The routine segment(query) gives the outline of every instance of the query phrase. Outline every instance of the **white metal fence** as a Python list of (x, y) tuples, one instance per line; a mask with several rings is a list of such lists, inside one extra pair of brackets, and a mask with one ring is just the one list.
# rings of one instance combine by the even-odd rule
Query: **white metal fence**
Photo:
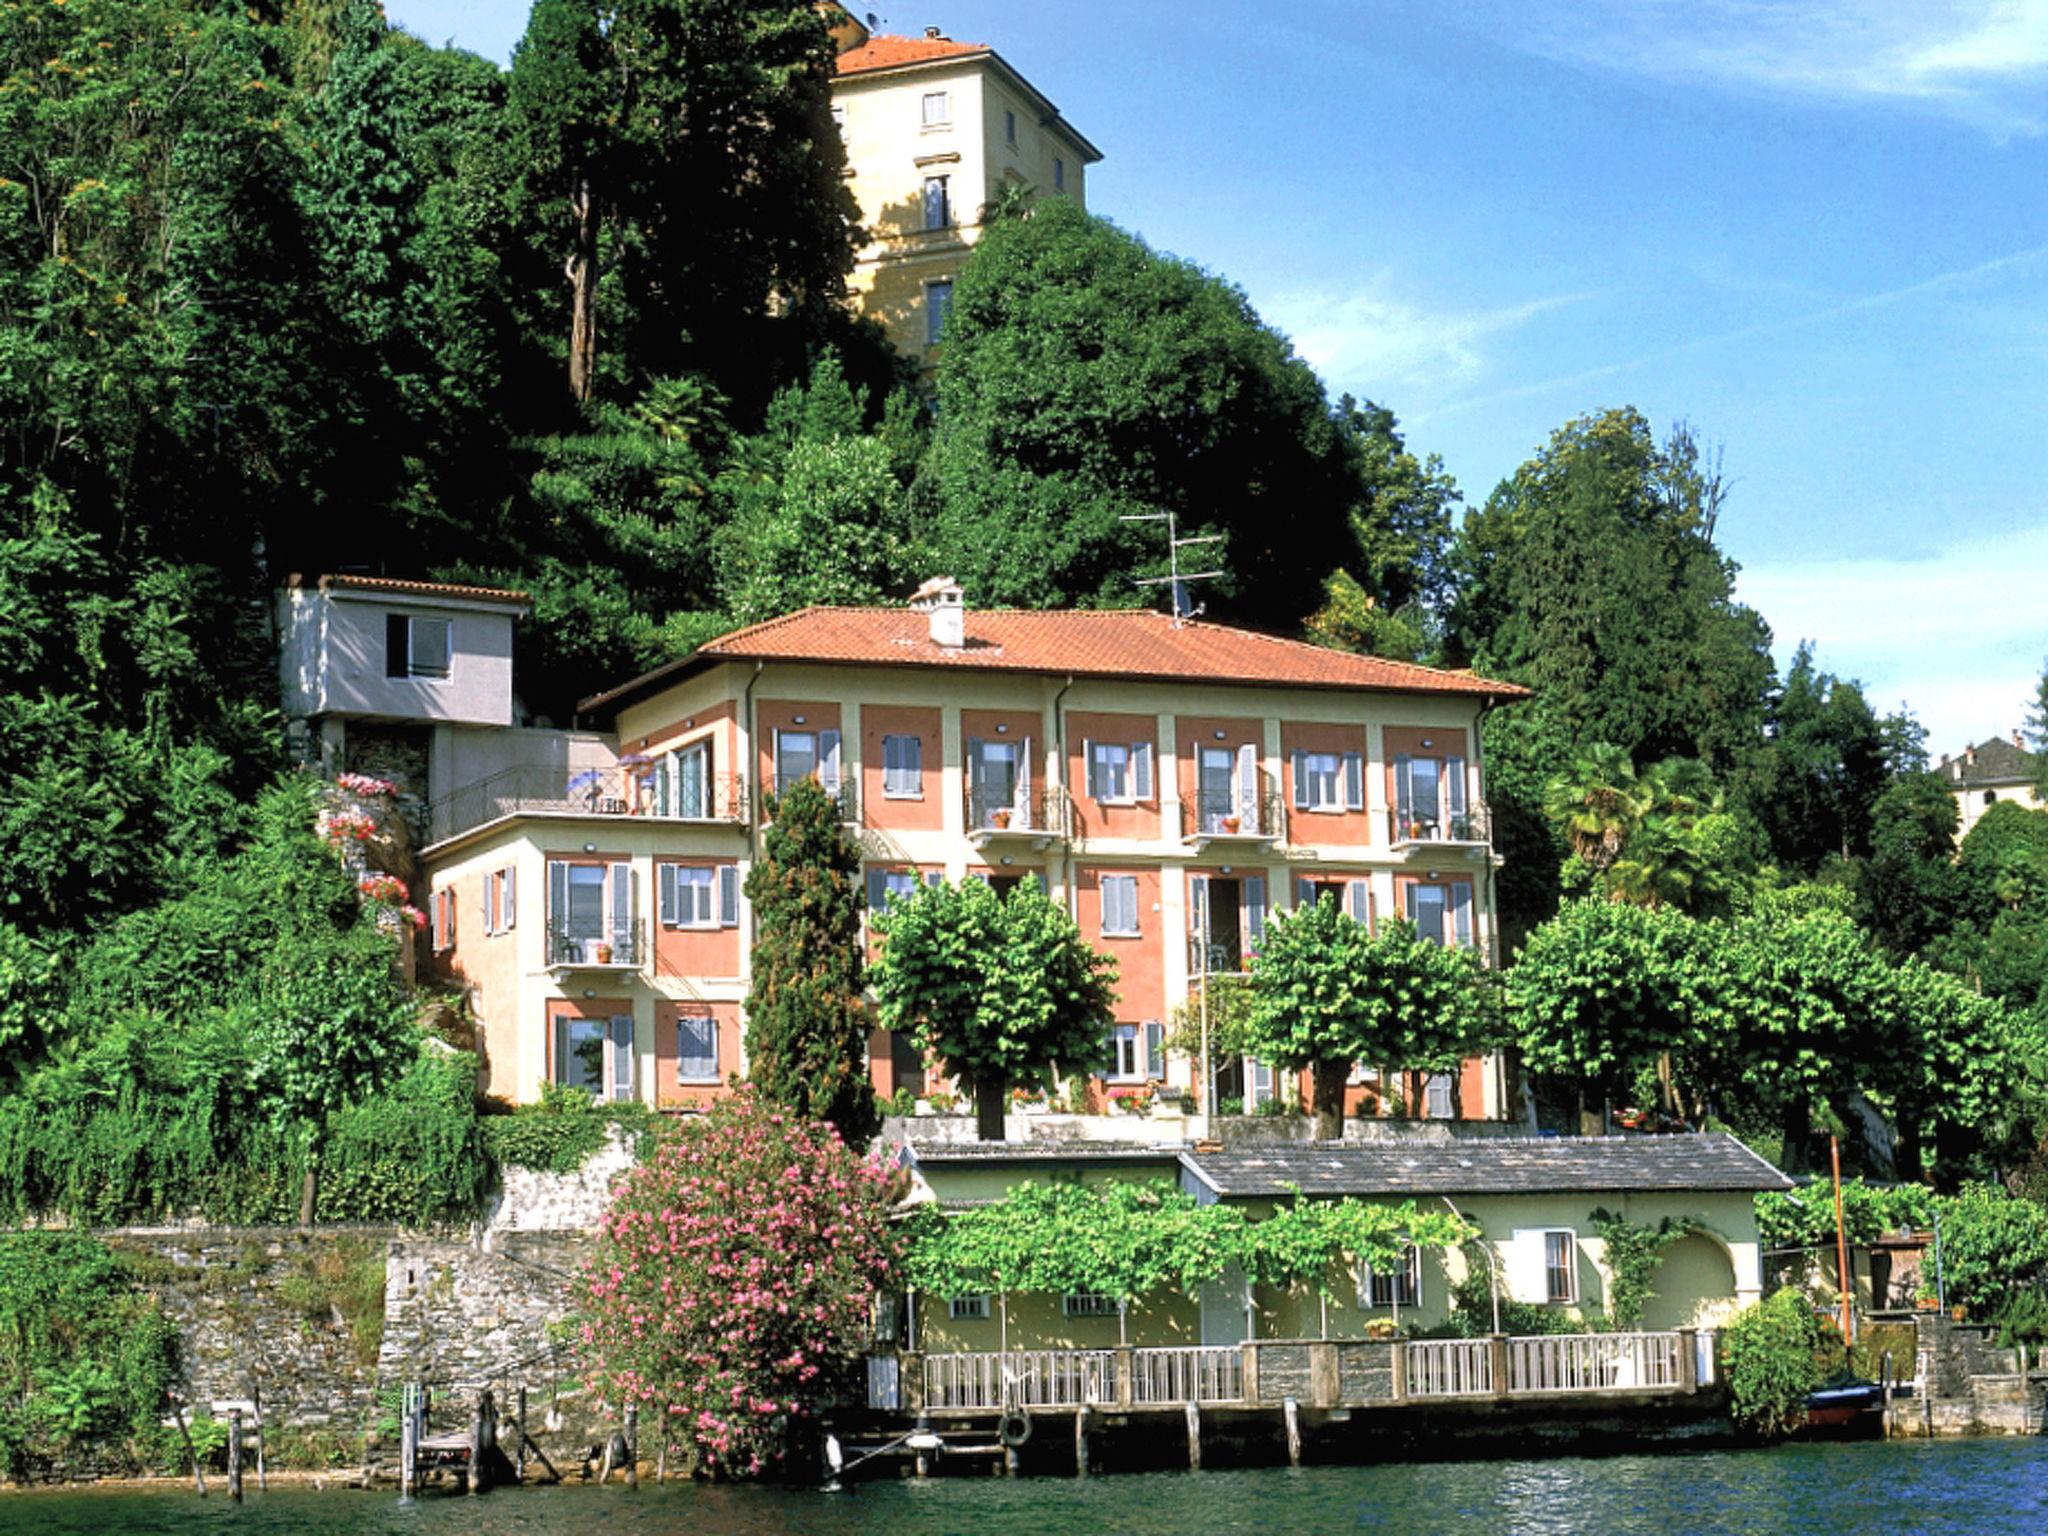
[(1676, 1332), (1512, 1337), (1506, 1341), (1508, 1391), (1515, 1393), (1560, 1393), (1679, 1387), (1682, 1381), (1681, 1338)]
[(936, 1409), (989, 1409), (1006, 1407), (1053, 1407), (1108, 1403), (1115, 1399), (1114, 1351), (1047, 1350), (930, 1355), (925, 1362), (926, 1405)]
[(1411, 1341), (1404, 1344), (1408, 1395), (1413, 1398), (1489, 1394), (1493, 1391), (1491, 1341), (1451, 1339)]
[(1210, 1347), (1144, 1348), (1133, 1350), (1132, 1400), (1137, 1403), (1230, 1403), (1244, 1400), (1243, 1352), (1239, 1346), (1214, 1346)]

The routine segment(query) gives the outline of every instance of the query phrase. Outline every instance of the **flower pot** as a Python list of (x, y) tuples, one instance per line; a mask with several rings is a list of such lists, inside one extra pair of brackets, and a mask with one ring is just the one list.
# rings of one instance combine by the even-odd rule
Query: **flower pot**
[(595, 946), (596, 964), (607, 965), (612, 963), (613, 953), (613, 946), (608, 943), (600, 943)]
[(1007, 829), (1010, 825), (1013, 812), (1008, 809), (997, 809), (992, 812), (992, 820), (994, 828), (998, 830)]
[(1241, 824), (1241, 817), (1234, 815), (1227, 815), (1221, 818), (1222, 830), (1227, 834), (1235, 834), (1239, 832)]

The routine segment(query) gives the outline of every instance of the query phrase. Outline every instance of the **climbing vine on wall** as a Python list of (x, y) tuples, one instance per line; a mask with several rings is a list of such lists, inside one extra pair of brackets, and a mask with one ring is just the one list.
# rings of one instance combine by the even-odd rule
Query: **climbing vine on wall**
[(1664, 1216), (1655, 1226), (1632, 1222), (1620, 1214), (1596, 1207), (1590, 1218), (1595, 1232), (1604, 1242), (1608, 1276), (1607, 1295), (1609, 1323), (1618, 1330), (1639, 1327), (1646, 1305), (1654, 1297), (1653, 1282), (1663, 1254), (1673, 1242), (1701, 1228), (1696, 1218)]

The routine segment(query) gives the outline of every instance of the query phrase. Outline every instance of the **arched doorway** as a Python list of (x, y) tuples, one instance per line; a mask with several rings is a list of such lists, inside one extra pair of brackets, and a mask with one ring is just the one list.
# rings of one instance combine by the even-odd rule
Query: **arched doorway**
[(1707, 1233), (1692, 1232), (1672, 1243), (1664, 1252), (1653, 1281), (1654, 1294), (1645, 1308), (1642, 1327), (1651, 1332), (1718, 1322), (1735, 1307), (1736, 1288), (1733, 1264), (1725, 1245)]

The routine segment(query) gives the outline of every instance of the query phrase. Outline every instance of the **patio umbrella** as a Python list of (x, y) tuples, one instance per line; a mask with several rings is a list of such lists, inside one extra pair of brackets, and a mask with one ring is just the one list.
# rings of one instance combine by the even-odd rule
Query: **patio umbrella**
[(617, 765), (622, 768), (626, 768), (638, 774), (643, 774), (654, 765), (654, 759), (646, 754), (637, 752), (621, 755), (617, 760)]
[(603, 781), (604, 771), (599, 769), (591, 769), (575, 774), (567, 782), (567, 791), (572, 794), (580, 791), (597, 787)]

